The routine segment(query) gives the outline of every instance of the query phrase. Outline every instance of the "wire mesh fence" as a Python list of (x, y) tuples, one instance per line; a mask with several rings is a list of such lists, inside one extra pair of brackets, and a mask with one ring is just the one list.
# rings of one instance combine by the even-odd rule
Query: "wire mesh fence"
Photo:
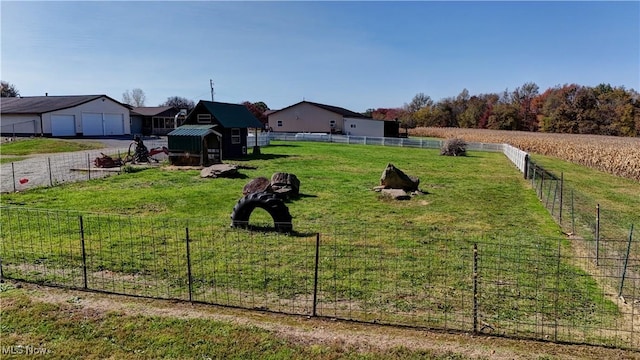
[(186, 220), (38, 210), (6, 205), (0, 208), (0, 252), (2, 276), (6, 278), (72, 288), (162, 299), (173, 299), (286, 313), (389, 324), (491, 334), (503, 336), (640, 349), (636, 302), (624, 302), (618, 295), (618, 288), (623, 281), (626, 295), (637, 295), (638, 273), (631, 270), (621, 277), (622, 269), (640, 266), (636, 252), (625, 258), (612, 256), (606, 259), (606, 266), (618, 271), (603, 271), (604, 264), (595, 268), (593, 254), (583, 249), (591, 240), (558, 238), (472, 238), (459, 234), (446, 236), (415, 225), (395, 226), (375, 226), (359, 223), (296, 223), (292, 233), (272, 232), (269, 224), (256, 224), (248, 229), (230, 228), (229, 224), (205, 219)]
[[(611, 208), (599, 204), (593, 195), (588, 195), (575, 190), (570, 185), (570, 181), (566, 181), (563, 174), (555, 174), (529, 160), (527, 174), (532, 186), (541, 202), (567, 234), (574, 239), (580, 239), (580, 248), (575, 249), (594, 261), (588, 265), (591, 272), (596, 272), (611, 280), (611, 285), (617, 289), (617, 296), (625, 298), (630, 301), (638, 300), (634, 290), (639, 284), (629, 284), (640, 275), (640, 268), (634, 260), (632, 255), (640, 253), (640, 244), (634, 241), (634, 223), (639, 218), (627, 217)], [(625, 260), (620, 263), (619, 259)]]

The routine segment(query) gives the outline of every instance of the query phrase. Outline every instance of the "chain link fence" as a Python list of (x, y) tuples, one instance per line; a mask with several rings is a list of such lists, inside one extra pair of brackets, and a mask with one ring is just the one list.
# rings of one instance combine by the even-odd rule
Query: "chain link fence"
[[(621, 301), (614, 285), (625, 281), (625, 294), (637, 295), (638, 274), (634, 271), (627, 272), (626, 278), (602, 271), (591, 271), (585, 267), (595, 262), (591, 252), (581, 251), (591, 240), (556, 238), (481, 238), (435, 233), (415, 225), (394, 226), (372, 226), (360, 223), (325, 223), (315, 222), (294, 224), (294, 232), (285, 234), (269, 231), (270, 224), (256, 224), (249, 230), (232, 228), (226, 223), (202, 219), (182, 220), (28, 209), (6, 205), (0, 208), (0, 267), (4, 278), (72, 288), (162, 299), (172, 299), (285, 313), (405, 326), (451, 330), (511, 337), (640, 349), (638, 338), (637, 304)], [(607, 261), (615, 268), (640, 266), (636, 252), (628, 257), (610, 257)]]

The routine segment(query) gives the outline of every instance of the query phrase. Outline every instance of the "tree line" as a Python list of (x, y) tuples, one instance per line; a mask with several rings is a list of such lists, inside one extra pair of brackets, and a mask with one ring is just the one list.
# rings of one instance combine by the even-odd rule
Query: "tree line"
[(540, 93), (539, 88), (535, 83), (526, 83), (512, 91), (505, 90), (502, 94), (495, 93), (470, 95), (467, 89), (463, 89), (460, 94), (435, 102), (427, 95), (419, 92), (409, 103), (397, 108), (387, 108), (369, 109), (362, 114), (376, 119), (389, 120), (398, 120), (403, 128), (426, 127), (450, 127), (548, 132), (555, 133), (590, 134), (634, 137), (640, 135), (640, 94), (636, 91), (604, 84), (593, 87), (572, 84), (558, 85)]
[[(419, 127), (451, 127), (581, 134), (591, 134), (635, 137), (640, 135), (640, 94), (635, 90), (603, 84), (592, 87), (573, 84), (558, 85), (540, 93), (538, 85), (532, 82), (528, 82), (512, 91), (506, 90), (501, 93), (470, 95), (468, 89), (463, 89), (456, 97), (448, 97), (436, 102), (423, 93), (416, 94), (410, 102), (396, 108), (385, 108), (369, 109), (362, 114), (380, 120), (398, 120), (404, 129)], [(122, 102), (135, 107), (145, 106), (146, 96), (142, 89), (137, 88), (123, 93)], [(263, 101), (253, 102), (242, 102), (264, 125), (268, 122), (265, 113), (269, 108)], [(178, 108), (185, 108), (189, 111), (195, 107), (195, 101), (179, 96), (173, 96), (157, 106), (174, 106)], [(14, 85), (4, 81), (0, 81), (1, 97), (19, 96), (19, 91)]]

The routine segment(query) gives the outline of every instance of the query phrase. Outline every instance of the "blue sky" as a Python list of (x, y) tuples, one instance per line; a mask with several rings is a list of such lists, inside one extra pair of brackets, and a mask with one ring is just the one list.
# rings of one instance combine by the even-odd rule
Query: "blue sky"
[(141, 88), (147, 96), (146, 106), (156, 106), (171, 96), (180, 96), (195, 100), (211, 100), (209, 80), (214, 80), (216, 102), (264, 101), (272, 110), (286, 107), (304, 99), (360, 111), (370, 108), (401, 106), (421, 91), (435, 100), (458, 95), (465, 87), (473, 95), (514, 89), (528, 82), (536, 82), (541, 91), (559, 84), (574, 83), (591, 87), (603, 83), (640, 90), (640, 2), (215, 2), (115, 1), (93, 2), (13, 2), (2, 0), (1, 5), (1, 79), (15, 85), (23, 96), (42, 95), (106, 94), (119, 101), (126, 90)]

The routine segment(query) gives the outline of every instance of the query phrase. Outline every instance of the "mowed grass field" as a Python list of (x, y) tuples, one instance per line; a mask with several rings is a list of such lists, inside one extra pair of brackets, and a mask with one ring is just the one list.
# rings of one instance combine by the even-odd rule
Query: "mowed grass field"
[[(241, 169), (242, 179), (202, 179), (198, 170), (169, 170), (161, 168), (125, 174), (107, 179), (39, 189), (23, 193), (3, 195), (2, 204), (47, 209), (70, 210), (175, 219), (204, 218), (227, 223), (233, 206), (242, 195), (242, 188), (251, 179), (261, 176), (269, 178), (275, 172), (291, 172), (300, 179), (302, 197), (288, 204), (295, 226), (309, 224), (317, 220), (324, 225), (345, 222), (384, 227), (403, 226), (415, 224), (436, 234), (451, 233), (464, 233), (471, 236), (558, 235), (558, 229), (543, 209), (538, 206), (535, 193), (527, 191), (527, 183), (505, 157), (500, 153), (474, 152), (465, 157), (442, 157), (437, 150), (425, 150), (385, 147), (312, 143), (295, 143), (273, 142), (260, 156), (242, 161), (228, 162), (256, 169)], [(409, 174), (420, 178), (420, 188), (428, 194), (404, 202), (390, 201), (381, 198), (372, 188), (379, 184), (381, 174), (388, 162)]]
[[(295, 299), (310, 287), (305, 261), (313, 254), (312, 239), (305, 236), (320, 231), (325, 242), (336, 245), (331, 250), (358, 252), (363, 256), (336, 256), (324, 265), (335, 270), (327, 280), (335, 280), (323, 290), (367, 313), (386, 312), (450, 313), (451, 319), (456, 320), (456, 314), (469, 310), (472, 271), (470, 265), (473, 242), (490, 245), (480, 251), (488, 271), (484, 274), (487, 287), (482, 299), (484, 308), (492, 314), (487, 319), (494, 323), (518, 321), (526, 322), (547, 304), (555, 303), (554, 314), (563, 322), (593, 325), (613, 323), (618, 315), (615, 305), (604, 298), (594, 279), (571, 264), (570, 257), (560, 263), (553, 253), (560, 245), (565, 252), (570, 248), (567, 241), (559, 240), (562, 234), (521, 174), (502, 153), (471, 152), (465, 157), (442, 157), (437, 150), (411, 149), (373, 146), (275, 142), (262, 149), (261, 155), (234, 162), (243, 166), (240, 179), (202, 179), (197, 170), (172, 170), (162, 167), (124, 174), (109, 178), (3, 195), (1, 204), (21, 208), (76, 211), (83, 214), (124, 214), (128, 223), (145, 222), (156, 224), (187, 220), (192, 224), (207, 223), (201, 230), (193, 229), (196, 242), (207, 246), (193, 266), (203, 270), (193, 275), (202, 282), (202, 292), (213, 278), (226, 288), (234, 287), (236, 296), (261, 291), (274, 291), (280, 298)], [(215, 241), (216, 235), (228, 230), (230, 213), (246, 183), (257, 176), (269, 177), (275, 172), (291, 172), (300, 179), (302, 196), (288, 203), (296, 232), (302, 233), (287, 240), (235, 235), (234, 242)], [(130, 253), (132, 249), (149, 249), (150, 227), (101, 239), (101, 246), (89, 249), (92, 255), (111, 259), (95, 265), (90, 271), (108, 270), (127, 274), (154, 272), (154, 256), (122, 256), (114, 258), (102, 253)], [(78, 241), (49, 235), (41, 229), (48, 225), (35, 218), (16, 226), (16, 218), (5, 214), (2, 218), (3, 244), (12, 243), (11, 249), (3, 245), (3, 257), (30, 244), (20, 243), (10, 234), (19, 232), (23, 238), (38, 238), (43, 249)], [(409, 175), (418, 176), (423, 194), (406, 201), (391, 201), (372, 191), (387, 163), (392, 163)], [(53, 266), (69, 261), (67, 256), (31, 254), (39, 262), (49, 257)], [(251, 221), (260, 224), (269, 221), (267, 213), (257, 209)], [(567, 294), (539, 291), (546, 284), (570, 290)], [(277, 288), (265, 289), (266, 278), (279, 280)], [(212, 260), (215, 253), (223, 253), (229, 262)], [(86, 234), (88, 242), (100, 235), (100, 229)], [(239, 266), (232, 272), (223, 272), (233, 260)], [(568, 275), (560, 280), (553, 275), (560, 271)], [(244, 274), (242, 280), (233, 279), (233, 275)], [(280, 261), (285, 253), (290, 263)], [(164, 274), (173, 280), (178, 274)], [(165, 254), (173, 259), (177, 254)]]

